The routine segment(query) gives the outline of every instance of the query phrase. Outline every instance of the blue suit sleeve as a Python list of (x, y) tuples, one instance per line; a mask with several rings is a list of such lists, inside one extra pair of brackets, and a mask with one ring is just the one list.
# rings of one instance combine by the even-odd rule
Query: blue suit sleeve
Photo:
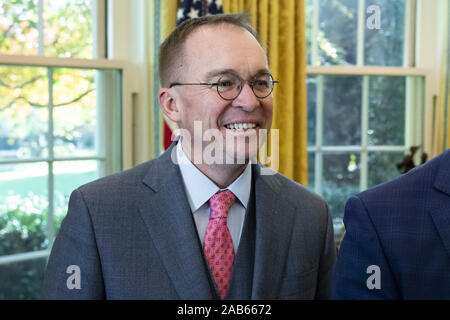
[(338, 258), (334, 273), (332, 288), (332, 299), (400, 299), (401, 295), (395, 283), (394, 276), (390, 267), (389, 262), (385, 255), (379, 235), (371, 219), (368, 211), (362, 200), (358, 196), (351, 197), (346, 205), (344, 220), (346, 232), (339, 251)]
[(70, 197), (68, 213), (61, 225), (60, 230), (52, 248), (47, 267), (44, 279), (42, 294), (42, 299), (103, 299), (105, 296), (101, 269), (101, 265), (97, 247), (93, 225), (89, 211), (82, 194), (79, 190), (75, 190)]

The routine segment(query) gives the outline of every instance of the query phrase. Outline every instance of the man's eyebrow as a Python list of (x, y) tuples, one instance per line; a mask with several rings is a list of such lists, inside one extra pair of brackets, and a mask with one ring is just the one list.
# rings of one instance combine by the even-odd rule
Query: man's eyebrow
[(260, 69), (255, 73), (254, 77), (265, 74), (267, 74), (271, 75), (271, 74), (270, 70), (263, 68), (265, 69)]
[(209, 71), (206, 75), (206, 79), (209, 80), (210, 80), (215, 77), (220, 75), (227, 74), (232, 74), (237, 75), (237, 71), (233, 69), (217, 69), (219, 70), (215, 70)]
[[(209, 71), (206, 75), (206, 79), (207, 81), (217, 76), (225, 74), (229, 74), (238, 75), (238, 72), (234, 69), (217, 69), (219, 70), (215, 70)], [(251, 77), (253, 78), (260, 75), (265, 74), (271, 74), (269, 70), (265, 68), (264, 69), (260, 69)]]

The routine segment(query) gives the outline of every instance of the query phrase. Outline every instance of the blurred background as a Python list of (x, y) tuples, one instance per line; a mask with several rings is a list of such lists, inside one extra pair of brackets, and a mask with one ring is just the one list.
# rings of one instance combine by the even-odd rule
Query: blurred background
[[(267, 45), (272, 72), (281, 85), (275, 89), (274, 128), (280, 128), (280, 161), (271, 166), (319, 194), (328, 202), (334, 223), (336, 242), (342, 237), (344, 206), (351, 195), (397, 177), (405, 171), (402, 162), (417, 165), (443, 152), (450, 144), (448, 121), (449, 87), (449, 5), (447, 0), (222, 0), (56, 0), (0, 0), (0, 299), (37, 299), (51, 246), (66, 213), (69, 196), (75, 188), (94, 179), (126, 169), (158, 156), (168, 145), (173, 125), (162, 117), (158, 104), (157, 47), (181, 20), (206, 14), (246, 11)], [(410, 158), (410, 146), (420, 147)]]

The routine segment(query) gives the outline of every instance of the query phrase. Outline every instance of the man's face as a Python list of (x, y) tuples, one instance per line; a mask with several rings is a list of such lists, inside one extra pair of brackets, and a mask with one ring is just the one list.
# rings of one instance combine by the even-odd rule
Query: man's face
[[(183, 148), (193, 148), (195, 138), (200, 139), (202, 137), (194, 137), (194, 121), (200, 121), (203, 134), (210, 129), (215, 129), (221, 135), (224, 147), (222, 154), (232, 159), (241, 158), (243, 152), (246, 160), (256, 155), (259, 143), (254, 143), (261, 129), (270, 130), (272, 119), (273, 99), (272, 94), (265, 98), (257, 98), (248, 83), (244, 82), (242, 90), (234, 100), (228, 101), (220, 97), (215, 86), (178, 86), (171, 88), (175, 91), (177, 108), (180, 112), (180, 120), (178, 124), (182, 129), (186, 129), (192, 137), (191, 146), (187, 146), (183, 142)], [(233, 25), (224, 24), (215, 26), (203, 26), (192, 33), (185, 42), (182, 75), (178, 82), (189, 83), (216, 83), (223, 74), (230, 74), (250, 81), (261, 72), (269, 72), (265, 52), (254, 37), (248, 31)], [(250, 124), (251, 130), (236, 130), (240, 126), (235, 124)], [(202, 150), (211, 143), (211, 139), (203, 142)], [(232, 139), (227, 142), (227, 136)]]

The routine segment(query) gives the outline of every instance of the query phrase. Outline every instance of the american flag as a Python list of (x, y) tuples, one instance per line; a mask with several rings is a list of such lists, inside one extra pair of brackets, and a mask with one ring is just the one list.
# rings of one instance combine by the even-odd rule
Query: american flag
[[(177, 26), (186, 20), (192, 18), (201, 17), (201, 16), (217, 14), (223, 13), (222, 0), (180, 0), (179, 8), (177, 14)], [(164, 148), (167, 149), (171, 145), (172, 141), (171, 142), (172, 130), (165, 120), (164, 123), (164, 134), (163, 132), (164, 140)]]
[(201, 17), (201, 16), (217, 14), (223, 13), (222, 0), (180, 0), (179, 8), (177, 14), (177, 25), (181, 24), (184, 21), (191, 18)]

